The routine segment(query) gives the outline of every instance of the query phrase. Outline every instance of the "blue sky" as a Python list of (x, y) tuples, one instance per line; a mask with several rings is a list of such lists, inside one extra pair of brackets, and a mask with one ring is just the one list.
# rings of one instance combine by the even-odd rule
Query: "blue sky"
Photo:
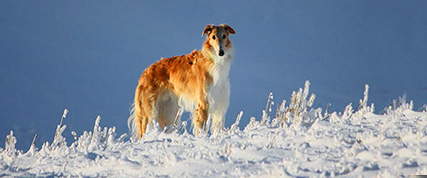
[(227, 116), (226, 128), (230, 126), (240, 111), (244, 111), (242, 125), (246, 124), (251, 116), (260, 117), (269, 92), (273, 92), (276, 103), (290, 98), (291, 92), (303, 86), (306, 79), (311, 81), (311, 91), (317, 95), (315, 106), (324, 108), (330, 102), (334, 111), (342, 111), (349, 102), (356, 105), (363, 96), (364, 84), (370, 84), (370, 103), (375, 103), (377, 113), (405, 92), (409, 99), (414, 101), (416, 110), (427, 102), (427, 17), (427, 1), (232, 1), (188, 1), (184, 3), (174, 1), (13, 1), (0, 1), (0, 142), (4, 143), (5, 136), (13, 129), (18, 138), (18, 148), (25, 149), (29, 146), (34, 134), (39, 133), (38, 143), (53, 139), (54, 131), (65, 108), (71, 110), (65, 122), (69, 134), (73, 130), (80, 134), (85, 130), (91, 130), (96, 116), (101, 115), (101, 126), (116, 126), (119, 133), (128, 132), (126, 123), (138, 78), (144, 69), (162, 57), (186, 54), (195, 49), (200, 49), (203, 41), (201, 34), (205, 25), (227, 23), (236, 30), (236, 34), (231, 37), (236, 51), (230, 75), (231, 85), (231, 101)]

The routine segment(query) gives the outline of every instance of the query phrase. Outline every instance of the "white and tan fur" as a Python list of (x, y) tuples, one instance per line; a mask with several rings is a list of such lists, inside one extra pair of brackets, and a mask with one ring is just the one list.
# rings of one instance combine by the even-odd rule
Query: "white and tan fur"
[(152, 123), (153, 119), (157, 121), (162, 129), (175, 123), (175, 117), (180, 107), (192, 113), (193, 120), (194, 132), (197, 135), (203, 130), (210, 113), (212, 120), (211, 132), (224, 128), (225, 115), (229, 105), (230, 88), (229, 75), (230, 67), (234, 51), (229, 35), (235, 33), (234, 29), (224, 23), (218, 26), (212, 25), (207, 25), (203, 31), (202, 36), (207, 36), (200, 51), (193, 50), (190, 54), (168, 58), (164, 58), (148, 67), (142, 74), (135, 92), (134, 107), (131, 117), (128, 120), (128, 125), (135, 136), (141, 138), (147, 130), (147, 125)]

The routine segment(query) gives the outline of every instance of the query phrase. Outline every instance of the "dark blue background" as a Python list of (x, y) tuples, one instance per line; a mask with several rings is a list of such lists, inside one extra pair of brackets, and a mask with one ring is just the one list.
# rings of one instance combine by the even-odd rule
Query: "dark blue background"
[(245, 126), (251, 116), (260, 117), (269, 92), (273, 92), (277, 103), (290, 98), (291, 92), (303, 86), (306, 79), (311, 81), (311, 92), (318, 94), (314, 106), (324, 108), (330, 102), (334, 111), (342, 111), (348, 103), (356, 103), (363, 97), (364, 83), (371, 86), (369, 103), (375, 103), (377, 113), (405, 92), (414, 101), (416, 109), (422, 107), (427, 98), (427, 1), (253, 1), (249, 0), (231, 1), (151, 1), (24, 1), (2, 0), (0, 4), (0, 143), (2, 148), (6, 135), (13, 129), (18, 140), (18, 148), (27, 150), (35, 133), (39, 134), (38, 145), (53, 138), (55, 129), (65, 108), (70, 110), (68, 117), (64, 122), (68, 127), (65, 136), (73, 130), (80, 134), (85, 130), (92, 130), (96, 115), (102, 115), (101, 126), (116, 126), (119, 134), (128, 132), (126, 123), (138, 78), (145, 68), (162, 57), (186, 54), (195, 49), (200, 49), (203, 41), (201, 34), (206, 24), (228, 23), (238, 32), (232, 38), (236, 52), (230, 76), (231, 84), (231, 102), (227, 117), (226, 128), (232, 124), (240, 110), (244, 111), (241, 126)]

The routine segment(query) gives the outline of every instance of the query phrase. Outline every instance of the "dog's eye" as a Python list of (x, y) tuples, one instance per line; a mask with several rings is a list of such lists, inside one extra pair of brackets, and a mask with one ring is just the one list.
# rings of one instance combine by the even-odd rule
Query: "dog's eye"
[(213, 34), (212, 39), (215, 40), (216, 38), (215, 34), (214, 36)]
[(223, 35), (223, 39), (227, 38), (226, 37), (226, 35)]

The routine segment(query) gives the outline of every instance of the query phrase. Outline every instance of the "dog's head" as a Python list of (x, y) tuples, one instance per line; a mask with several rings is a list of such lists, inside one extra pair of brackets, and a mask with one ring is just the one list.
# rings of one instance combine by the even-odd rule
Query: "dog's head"
[(205, 44), (208, 45), (214, 49), (212, 52), (221, 57), (225, 55), (228, 51), (228, 50), (232, 48), (231, 42), (229, 38), (230, 33), (231, 34), (235, 34), (235, 30), (228, 25), (224, 24), (222, 24), (218, 26), (212, 25), (207, 25), (203, 31), (202, 36), (202, 37), (206, 35), (208, 35), (207, 36)]

